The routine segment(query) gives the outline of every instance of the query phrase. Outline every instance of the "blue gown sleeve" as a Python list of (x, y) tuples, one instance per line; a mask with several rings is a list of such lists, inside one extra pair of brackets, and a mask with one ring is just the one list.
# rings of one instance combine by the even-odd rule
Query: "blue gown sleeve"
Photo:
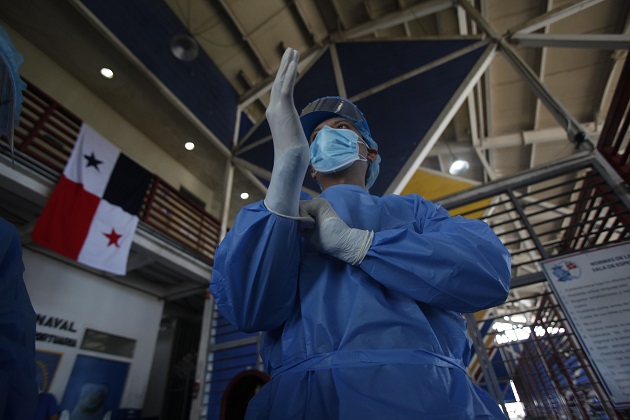
[(415, 300), (445, 309), (465, 313), (471, 313), (503, 303), (507, 296), (511, 274), (511, 255), (487, 224), (479, 220), (467, 219), (460, 216), (451, 217), (446, 210), (418, 196), (410, 196), (402, 199), (414, 201), (417, 224), (415, 230), (408, 227), (390, 229), (376, 232), (371, 247), (360, 265), (361, 269), (386, 287)]
[(234, 325), (244, 332), (267, 331), (280, 327), (288, 317), (296, 299), (300, 253), (300, 238), (297, 221), (278, 216), (268, 211), (262, 201), (243, 208), (238, 214), (234, 225), (216, 250), (210, 290), (222, 315)]

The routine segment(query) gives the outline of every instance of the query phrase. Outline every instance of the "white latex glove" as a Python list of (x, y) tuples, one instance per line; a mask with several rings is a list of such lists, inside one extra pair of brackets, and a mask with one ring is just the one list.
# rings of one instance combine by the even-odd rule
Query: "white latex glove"
[(309, 163), (309, 146), (294, 104), (293, 93), (296, 78), (299, 52), (288, 47), (282, 58), (280, 66), (272, 87), (269, 106), (266, 111), (266, 115), (272, 134), (274, 149), (274, 162), (270, 184), (264, 202), (268, 210), (281, 216), (291, 218), (299, 218), (299, 202), (301, 186)]
[(320, 198), (314, 198), (316, 199), (300, 201), (300, 210), (304, 213), (310, 215), (315, 221), (314, 227), (311, 233), (307, 233), (316, 249), (352, 265), (357, 265), (361, 263), (372, 243), (374, 231), (351, 228), (341, 219), (326, 199)]

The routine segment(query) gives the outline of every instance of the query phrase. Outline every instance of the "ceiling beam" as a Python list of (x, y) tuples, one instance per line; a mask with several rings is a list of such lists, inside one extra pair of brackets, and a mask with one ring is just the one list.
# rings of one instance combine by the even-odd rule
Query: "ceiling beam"
[(388, 187), (384, 195), (392, 193), (396, 194), (400, 194), (405, 186), (422, 163), (463, 103), (492, 61), (496, 53), (497, 46), (495, 42), (486, 47), (484, 52), (473, 67), (466, 78), (455, 92), (433, 124), (418, 144), (396, 177)]
[(266, 180), (271, 180), (271, 172), (266, 169), (256, 165), (246, 160), (241, 158), (236, 157), (233, 158), (233, 162), (236, 166), (249, 171), (258, 177), (262, 178)]
[(333, 70), (334, 75), (337, 88), (338, 95), (344, 98), (347, 98), (347, 92), (340, 63), (339, 58), (335, 44), (331, 44), (330, 49), (330, 54)]
[[(492, 130), (492, 120), (491, 116), (492, 104), (492, 96), (490, 92), (490, 83), (492, 68), (488, 67), (482, 78), (480, 83), (476, 87), (476, 93), (478, 121), (478, 140), (489, 134)], [(487, 0), (479, 0), (478, 5), (481, 16), (485, 19), (487, 15)], [(484, 32), (479, 30), (475, 21), (471, 19), (469, 23), (470, 27), (469, 33), (477, 35)], [(459, 6), (457, 8), (458, 19), (463, 19), (466, 15), (463, 8)], [(475, 144), (475, 140), (473, 137), (473, 144), (476, 148), (480, 144)]]
[[(610, 103), (615, 90), (612, 84), (617, 83), (623, 66), (627, 57), (627, 51), (616, 51), (612, 56), (612, 60), (606, 81), (603, 85), (601, 92), (599, 96), (600, 100), (596, 108), (594, 117), (597, 123), (603, 124), (605, 117), (604, 113), (605, 109)], [(630, 34), (630, 19), (628, 19), (624, 28), (623, 34)]]
[(449, 142), (447, 145), (445, 140), (437, 143), (431, 150), (426, 157), (434, 157), (443, 155), (451, 157), (451, 155), (460, 156), (471, 152), (470, 145), (464, 142), (457, 142), (459, 141)]
[(544, 47), (567, 48), (585, 48), (609, 50), (626, 49), (630, 48), (630, 35), (620, 34), (519, 34), (515, 34), (508, 38), (511, 43), (524, 47), (528, 47), (539, 48)]
[(395, 85), (438, 67), (478, 49), (488, 45), (488, 40), (481, 40), (437, 59), (431, 62), (416, 68), (373, 87), (357, 94), (348, 99), (353, 102), (355, 102), (370, 96), (378, 92), (382, 91)]
[[(300, 18), (301, 22), (306, 30), (310, 35), (313, 43), (321, 46), (324, 40), (328, 35), (328, 31), (314, 1), (312, 0), (293, 0), (292, 2), (295, 7), (297, 15)], [(289, 0), (284, 0), (288, 3), (289, 3)]]
[(226, 162), (224, 181), (223, 194), (223, 202), (221, 220), (220, 232), (219, 239), (219, 244), (223, 239), (227, 233), (229, 214), (231, 202), (231, 198), (233, 190), (234, 178), (234, 167), (233, 160)]
[[(553, 128), (540, 130), (531, 130), (498, 136), (488, 137), (482, 140), (481, 145), (477, 148), (480, 150), (488, 150), (511, 147), (516, 147), (534, 144), (558, 141), (567, 140), (567, 133), (563, 128), (557, 127)], [(591, 137), (596, 139), (599, 134), (598, 129), (593, 122), (582, 124)]]
[[(270, 91), (275, 78), (275, 74), (268, 77), (256, 87), (242, 95), (239, 99), (239, 108), (244, 109), (259, 99)], [(301, 74), (305, 73), (328, 49), (327, 45), (307, 52), (303, 58), (301, 54), (300, 62), (298, 64), (298, 83)]]
[(459, 5), (464, 8), (469, 16), (494, 40), (500, 45), (501, 51), (511, 65), (521, 76), (533, 92), (545, 105), (551, 114), (562, 127), (566, 127), (569, 140), (576, 143), (579, 147), (588, 150), (593, 150), (594, 146), (585, 135), (584, 131), (578, 122), (566, 109), (544, 86), (533, 71), (508, 42), (482, 17), (477, 9), (476, 9), (465, 0), (459, 0)]
[(494, 169), (486, 157), (486, 156), (485, 152), (481, 150), (477, 147), (474, 148), (475, 152), (485, 171), (487, 178), (491, 181), (495, 180), (497, 177), (496, 173), (495, 173)]
[(369, 35), (377, 31), (390, 28), (394, 26), (399, 25), (412, 20), (416, 20), (448, 9), (454, 7), (455, 0), (432, 0), (420, 3), (412, 7), (385, 15), (381, 18), (374, 20), (345, 31), (341, 31), (330, 35), (333, 41), (344, 39), (351, 39)]
[(604, 0), (575, 0), (554, 10), (552, 10), (529, 21), (510, 29), (507, 33), (511, 34), (529, 34), (558, 21), (590, 7)]
[(249, 34), (247, 34), (234, 13), (225, 0), (219, 0), (218, 2), (221, 6), (230, 19), (232, 23), (237, 29), (240, 35), (242, 40), (244, 40), (257, 59), (262, 68), (265, 72), (267, 76), (271, 75), (273, 71), (271, 67), (262, 54), (253, 42)]
[(267, 190), (267, 186), (263, 184), (258, 177), (248, 170), (237, 165), (235, 165), (236, 169), (238, 169), (242, 174), (248, 178), (261, 193), (266, 194)]
[[(539, 62), (537, 72), (539, 78), (541, 82), (544, 82), (545, 69), (547, 60), (547, 49), (543, 47), (539, 52)], [(541, 101), (536, 97), (535, 105), (533, 126), (534, 130), (538, 130), (539, 128), (541, 109)], [(547, 14), (549, 12), (553, 9), (553, 0), (547, 0), (545, 9)], [(546, 35), (549, 31), (549, 26), (545, 26), (543, 31)]]
[[(481, 106), (478, 108), (481, 103), (476, 95), (479, 95), (479, 84), (476, 84), (476, 89), (472, 90), (467, 99), (468, 111), (468, 116), (470, 131), (470, 136), (473, 147), (480, 144), (478, 121), (481, 121), (480, 114), (483, 110)], [(457, 12), (458, 28), (460, 35), (467, 35), (472, 32), (472, 27), (469, 31), (467, 17), (465, 12), (461, 7), (457, 7)], [(484, 177), (488, 175), (486, 169), (487, 169), (486, 165), (487, 162), (480, 159), (484, 172)]]

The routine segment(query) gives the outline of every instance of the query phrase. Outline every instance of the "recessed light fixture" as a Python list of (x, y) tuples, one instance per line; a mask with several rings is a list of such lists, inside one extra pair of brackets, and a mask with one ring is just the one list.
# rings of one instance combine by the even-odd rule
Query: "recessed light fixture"
[(111, 79), (113, 78), (114, 74), (112, 70), (108, 68), (105, 67), (100, 70), (101, 75), (106, 78)]
[(172, 37), (170, 45), (172, 54), (180, 60), (185, 61), (191, 61), (197, 58), (199, 51), (199, 47), (197, 42), (194, 37), (186, 34), (179, 34)]
[(242, 192), (240, 196), (241, 198), (241, 199), (245, 200), (249, 198), (249, 194), (247, 192), (243, 192), (243, 194)]
[(185, 148), (188, 150), (193, 150), (195, 148), (195, 144), (192, 142), (186, 142), (185, 144)]

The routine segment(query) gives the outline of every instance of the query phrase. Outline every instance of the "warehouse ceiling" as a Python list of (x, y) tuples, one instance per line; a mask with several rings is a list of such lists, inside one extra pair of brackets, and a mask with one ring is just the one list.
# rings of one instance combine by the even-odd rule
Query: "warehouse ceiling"
[[(596, 141), (630, 41), (628, 24), (629, 2), (622, 0), (487, 0), (467, 1), (356, 0), (148, 0), (107, 2), (105, 8), (94, 6), (102, 2), (73, 0), (63, 1), (23, 0), (0, 3), (0, 12), (4, 22), (43, 51), (145, 133), (215, 191), (221, 202), (228, 157), (233, 147), (202, 112), (205, 103), (210, 109), (217, 97), (193, 98), (193, 104), (177, 92), (178, 86), (189, 85), (202, 92), (222, 76), (240, 112), (229, 117), (241, 125), (241, 138), (264, 117), (270, 85), (286, 45), (299, 50), (302, 58), (300, 72), (303, 77), (326, 55), (334, 64), (340, 46), (355, 43), (466, 41), (482, 43), (483, 52), (431, 127), (407, 141), (414, 146), (393, 154), (387, 147), (398, 139), (397, 133), (386, 133), (395, 140), (378, 138), (382, 155), (394, 158), (398, 172), (379, 192), (400, 192), (408, 181), (415, 180), (417, 168), (447, 174), (453, 157), (468, 159), (471, 168), (457, 178), (475, 183), (484, 183), (563, 158), (575, 152), (580, 130)], [(231, 215), (243, 204), (262, 198), (266, 168), (238, 161), (232, 198)], [(398, 118), (400, 107), (413, 107), (426, 99), (421, 88), (402, 96), (400, 100), (381, 103), (383, 116), (366, 113), (368, 120)], [(170, 51), (176, 35), (192, 36), (200, 48), (193, 61), (179, 60)], [(388, 68), (404, 68), (412, 57), (387, 54), (358, 58)], [(116, 77), (105, 81), (97, 72), (103, 65), (114, 69)], [(184, 152), (183, 141), (192, 139), (200, 146), (192, 153)], [(155, 51), (168, 51), (170, 61), (156, 59)], [(386, 89), (397, 84), (399, 79), (379, 82)], [(350, 76), (346, 74), (335, 82), (343, 88)], [(218, 72), (198, 74), (209, 65)], [(444, 63), (434, 61), (422, 65), (438, 67)], [(249, 192), (250, 199), (242, 201), (240, 192)], [(443, 89), (450, 99), (454, 92)]]

